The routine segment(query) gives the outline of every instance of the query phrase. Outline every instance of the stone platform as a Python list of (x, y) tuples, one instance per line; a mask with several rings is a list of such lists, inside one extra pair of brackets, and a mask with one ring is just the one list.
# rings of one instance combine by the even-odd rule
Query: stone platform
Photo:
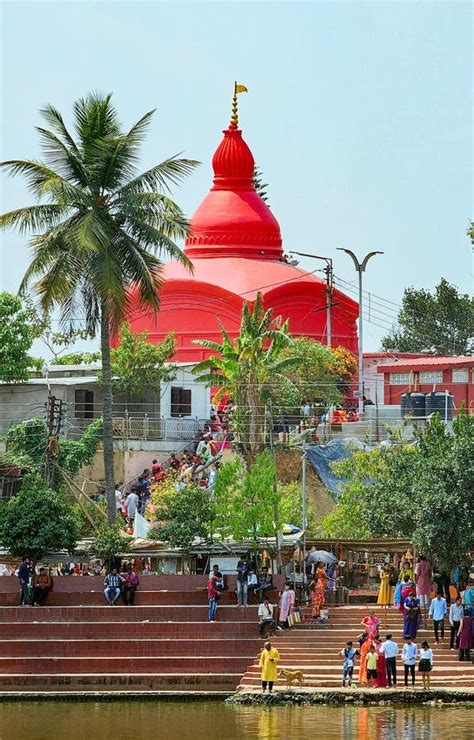
[[(207, 576), (146, 576), (141, 579), (134, 606), (108, 606), (103, 596), (103, 577), (58, 577), (54, 579), (54, 589), (43, 607), (18, 607), (19, 595), (18, 580), (13, 577), (0, 577), (0, 636), (3, 646), (0, 664), (0, 694), (48, 692), (64, 695), (77, 692), (89, 695), (103, 692), (110, 696), (117, 692), (131, 697), (133, 692), (161, 694), (188, 693), (220, 694), (226, 696), (235, 689), (246, 667), (258, 654), (260, 643), (257, 633), (257, 603), (254, 597), (248, 609), (236, 607), (235, 578), (227, 577), (227, 589), (220, 600), (216, 624), (207, 622)], [(274, 579), (279, 587), (281, 579)]]

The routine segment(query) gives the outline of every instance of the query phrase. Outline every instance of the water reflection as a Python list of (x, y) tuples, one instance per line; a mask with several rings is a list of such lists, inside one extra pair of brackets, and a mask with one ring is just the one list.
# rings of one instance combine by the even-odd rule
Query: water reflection
[(118, 702), (96, 703), (38, 702), (0, 704), (0, 740), (131, 740), (156, 740), (157, 736), (169, 740), (263, 740), (348, 740), (454, 740), (474, 738), (474, 707), (436, 707), (428, 706), (395, 708), (390, 706), (368, 707), (337, 706), (261, 707), (226, 706), (221, 702), (174, 702), (144, 701)]

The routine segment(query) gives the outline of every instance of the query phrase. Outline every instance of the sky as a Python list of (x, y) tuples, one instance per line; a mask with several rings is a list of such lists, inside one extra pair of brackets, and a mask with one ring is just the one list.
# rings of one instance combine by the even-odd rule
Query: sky
[[(443, 275), (466, 293), (472, 290), (471, 248), (465, 233), (472, 213), (472, 59), (472, 4), (454, 1), (290, 2), (93, 2), (25, 2), (15, 0), (2, 2), (1, 159), (41, 157), (35, 126), (42, 124), (38, 110), (46, 103), (54, 104), (70, 123), (73, 101), (91, 91), (110, 92), (126, 127), (152, 108), (158, 109), (143, 151), (143, 170), (178, 151), (202, 162), (202, 166), (172, 195), (190, 216), (210, 188), (212, 174), (211, 158), (229, 118), (234, 79), (248, 86), (249, 94), (239, 96), (240, 126), (268, 185), (269, 203), (281, 226), (285, 250), (305, 251), (334, 258), (334, 270), (352, 296), (356, 275), (350, 258), (335, 248), (346, 247), (361, 257), (372, 249), (385, 252), (371, 260), (364, 277), (364, 289), (371, 293), (371, 312), (364, 327), (364, 350), (375, 352), (394, 319), (406, 285), (432, 289)], [(27, 238), (11, 232), (3, 234), (0, 255), (0, 287), (15, 292), (29, 261)], [(2, 176), (1, 212), (32, 202), (23, 181)], [(319, 264), (302, 258), (300, 265), (313, 271)]]

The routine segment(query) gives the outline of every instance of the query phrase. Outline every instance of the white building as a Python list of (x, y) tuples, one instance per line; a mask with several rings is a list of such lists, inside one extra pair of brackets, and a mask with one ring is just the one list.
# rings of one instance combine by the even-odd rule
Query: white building
[[(195, 363), (178, 363), (174, 380), (149, 389), (140, 397), (128, 397), (124, 394), (114, 394), (114, 435), (117, 441), (189, 440), (202, 428), (210, 413), (210, 390), (196, 380), (192, 372)], [(100, 363), (85, 365), (46, 365), (41, 372), (34, 374), (27, 382), (11, 384), (0, 383), (0, 435), (4, 435), (10, 426), (32, 418), (45, 417), (48, 394), (62, 402), (62, 434), (72, 438), (80, 436), (81, 432), (92, 420), (101, 416), (102, 389), (97, 375), (101, 368)]]

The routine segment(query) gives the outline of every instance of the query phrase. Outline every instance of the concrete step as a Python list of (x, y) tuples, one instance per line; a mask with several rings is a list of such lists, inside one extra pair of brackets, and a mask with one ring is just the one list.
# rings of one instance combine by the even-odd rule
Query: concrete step
[(223, 672), (217, 673), (165, 673), (157, 674), (153, 673), (125, 675), (107, 673), (89, 674), (74, 673), (64, 674), (49, 674), (45, 673), (0, 675), (0, 691), (12, 691), (39, 690), (43, 691), (54, 690), (106, 691), (143, 690), (213, 691), (234, 690), (239, 682), (240, 673)]
[[(329, 675), (322, 674), (320, 675), (308, 677), (305, 674), (304, 682), (304, 686), (309, 687), (329, 687), (341, 685), (341, 676), (336, 677)], [(457, 687), (474, 687), (474, 681), (468, 677), (461, 677), (456, 678), (448, 677), (441, 677), (437, 678), (432, 675), (431, 681), (432, 687), (444, 687), (448, 686)], [(245, 687), (259, 687), (261, 684), (260, 676), (250, 680), (246, 677), (242, 679), (239, 685)], [(403, 675), (397, 676), (399, 689), (403, 686)], [(422, 684), (421, 676), (416, 676), (416, 685), (420, 687)], [(279, 679), (277, 686), (285, 686), (287, 682), (283, 679)], [(357, 677), (355, 677), (355, 684), (359, 683)], [(292, 686), (297, 687), (296, 683)]]
[(0, 674), (8, 675), (15, 674), (81, 674), (112, 673), (129, 675), (135, 673), (163, 673), (168, 674), (177, 673), (238, 673), (242, 674), (246, 666), (253, 660), (253, 656), (247, 654), (227, 656), (224, 652), (214, 656), (127, 657), (116, 656), (75, 658), (63, 657), (50, 657), (46, 650), (45, 655), (41, 657), (2, 657), (0, 664)]
[(199, 637), (208, 641), (215, 641), (225, 638), (229, 639), (247, 638), (251, 639), (257, 637), (257, 628), (254, 622), (217, 622), (213, 624), (206, 622), (128, 622), (102, 622), (46, 622), (0, 623), (0, 640), (7, 640), (17, 639), (26, 641), (33, 640), (107, 639), (115, 635), (125, 635), (130, 639), (180, 639), (185, 640)]
[[(136, 593), (135, 605), (158, 605), (162, 606), (171, 605), (207, 605), (207, 591), (203, 590), (186, 592), (142, 590), (140, 586)], [(44, 606), (63, 606), (102, 605), (106, 604), (103, 588), (95, 591), (68, 593), (54, 591), (49, 594)], [(19, 606), (19, 598), (17, 593), (0, 593), (0, 607)], [(219, 600), (219, 605), (236, 605), (237, 599), (235, 592), (224, 591)], [(258, 600), (251, 596), (248, 603), (256, 609), (258, 608)]]
[[(153, 591), (162, 590), (180, 593), (185, 592), (189, 593), (197, 590), (206, 591), (208, 575), (185, 575), (181, 576), (171, 575), (141, 575), (140, 580), (140, 590), (149, 590)], [(67, 576), (55, 576), (53, 580), (53, 593), (61, 592), (71, 594), (80, 592), (99, 591), (103, 590), (104, 576), (71, 577)], [(0, 593), (10, 593), (19, 595), (19, 580), (15, 577), (1, 576), (0, 581)], [(235, 592), (236, 586), (236, 575), (224, 576), (225, 586), (225, 591)], [(273, 576), (273, 585), (276, 592), (283, 588), (284, 580), (283, 576)]]
[[(52, 607), (46, 606), (37, 608), (29, 607), (0, 607), (0, 622), (15, 622), (30, 623), (35, 621), (72, 622), (93, 621), (116, 622), (140, 622), (147, 619), (154, 622), (207, 622), (207, 604), (200, 606), (142, 606), (126, 607), (121, 605), (117, 606), (62, 606)], [(217, 621), (235, 621), (256, 622), (256, 610), (252, 608), (242, 608), (224, 605), (217, 608)]]
[(48, 657), (58, 657), (65, 658), (76, 657), (80, 658), (113, 656), (118, 657), (156, 657), (191, 656), (239, 655), (252, 656), (259, 654), (260, 642), (256, 639), (241, 639), (237, 640), (220, 638), (219, 640), (195, 639), (178, 640), (166, 639), (92, 639), (50, 640), (46, 642), (42, 640), (10, 640), (4, 647), (2, 658), (26, 657), (27, 658), (42, 657), (47, 653)]

